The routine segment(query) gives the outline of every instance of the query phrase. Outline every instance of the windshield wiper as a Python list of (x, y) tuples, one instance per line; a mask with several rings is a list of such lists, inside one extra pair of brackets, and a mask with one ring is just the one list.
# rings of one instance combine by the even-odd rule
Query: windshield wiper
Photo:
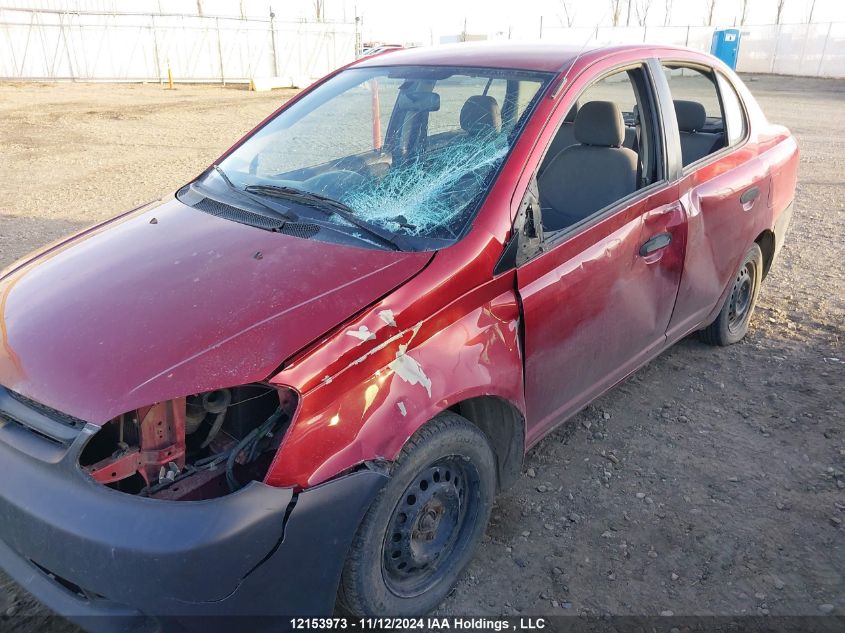
[(344, 203), (327, 196), (298, 189), (293, 187), (267, 184), (249, 185), (244, 188), (245, 192), (265, 195), (293, 201), (319, 210), (328, 215), (337, 215), (374, 237), (394, 250), (402, 250), (391, 235), (361, 220), (355, 216), (355, 211)]
[(212, 167), (230, 189), (242, 196), (246, 197), (250, 200), (271, 212), (273, 218), (280, 218), (285, 221), (297, 221), (298, 217), (277, 207), (269, 205), (258, 196), (252, 195), (247, 191), (236, 186), (230, 179), (223, 169), (216, 164), (212, 165)]

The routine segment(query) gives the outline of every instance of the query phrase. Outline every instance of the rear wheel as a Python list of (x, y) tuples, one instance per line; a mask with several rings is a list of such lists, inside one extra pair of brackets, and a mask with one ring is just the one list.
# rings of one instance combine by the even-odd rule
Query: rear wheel
[(738, 342), (746, 335), (751, 317), (756, 303), (762, 278), (763, 258), (759, 246), (755, 243), (748, 250), (735, 276), (732, 288), (717, 318), (706, 328), (700, 332), (702, 340), (710, 344), (724, 346)]
[(338, 607), (357, 616), (373, 615), (408, 616), (424, 614), (434, 609), (448, 593), (471, 558), (484, 532), (494, 498), (496, 482), (495, 457), (485, 434), (467, 419), (447, 411), (433, 419), (412, 436), (393, 465), (390, 479), (366, 514), (351, 546), (341, 579), (338, 595)]

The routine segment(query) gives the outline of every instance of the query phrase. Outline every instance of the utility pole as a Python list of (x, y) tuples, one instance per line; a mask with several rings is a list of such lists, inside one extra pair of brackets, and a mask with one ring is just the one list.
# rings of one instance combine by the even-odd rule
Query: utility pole
[(355, 57), (356, 59), (360, 57), (362, 52), (362, 38), (360, 28), (360, 18), (357, 14), (357, 4), (354, 9), (355, 13), (354, 17), (355, 35)]
[(270, 33), (271, 37), (272, 59), (274, 72), (274, 76), (278, 78), (279, 74), (278, 57), (276, 46), (275, 23), (274, 24), (275, 14), (270, 6)]

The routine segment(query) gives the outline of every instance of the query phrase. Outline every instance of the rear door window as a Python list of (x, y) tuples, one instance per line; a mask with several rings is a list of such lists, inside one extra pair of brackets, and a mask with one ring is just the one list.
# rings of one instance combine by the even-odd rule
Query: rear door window
[(703, 70), (696, 67), (664, 63), (663, 67), (674, 104), (680, 137), (683, 165), (686, 166), (698, 161), (718, 151), (726, 146), (725, 123), (715, 73), (711, 70)]

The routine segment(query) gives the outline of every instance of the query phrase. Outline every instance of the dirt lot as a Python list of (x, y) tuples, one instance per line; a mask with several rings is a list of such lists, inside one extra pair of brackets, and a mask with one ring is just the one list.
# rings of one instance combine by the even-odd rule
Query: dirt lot
[[(745, 614), (804, 615), (845, 614), (845, 348), (845, 155), (845, 82), (759, 77), (748, 83), (771, 119), (791, 127), (803, 149), (796, 215), (786, 247), (766, 282), (749, 337), (728, 350), (707, 347), (693, 339), (683, 341), (595, 403), (541, 443), (529, 454), (522, 479), (499, 499), (481, 551), (440, 612), (483, 615), (590, 614), (640, 615)], [(0, 84), (0, 268), (42, 244), (171, 190), (199, 172), (210, 160), (288, 96), (283, 92), (258, 94), (215, 87), (182, 87), (170, 92), (156, 85), (76, 85)], [(0, 578), (0, 630), (74, 631), (60, 619), (37, 622), (8, 615), (45, 613), (19, 587)]]

